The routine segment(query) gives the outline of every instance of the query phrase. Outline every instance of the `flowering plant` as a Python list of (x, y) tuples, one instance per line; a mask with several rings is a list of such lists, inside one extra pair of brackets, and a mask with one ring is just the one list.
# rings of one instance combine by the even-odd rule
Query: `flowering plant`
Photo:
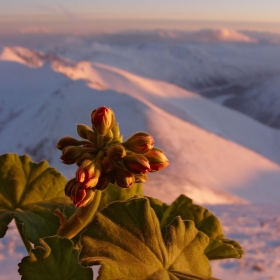
[(110, 108), (101, 107), (91, 112), (91, 127), (84, 125), (77, 125), (77, 132), (81, 140), (66, 135), (58, 141), (57, 148), (62, 151), (61, 159), (64, 164), (77, 164), (76, 176), (68, 181), (54, 168), (50, 168), (47, 162), (33, 163), (27, 155), (22, 156), (7, 154), (0, 156), (0, 238), (4, 237), (10, 222), (14, 219), (21, 237), (29, 255), (19, 263), (19, 272), (23, 280), (50, 279), (92, 279), (93, 272), (90, 266), (101, 265), (98, 279), (137, 279), (141, 280), (194, 279), (213, 279), (211, 271), (210, 260), (230, 258), (241, 258), (243, 253), (241, 246), (236, 241), (228, 240), (224, 235), (219, 220), (205, 208), (192, 203), (192, 200), (184, 195), (179, 196), (170, 206), (154, 198), (144, 196), (141, 184), (148, 180), (148, 174), (164, 169), (170, 163), (162, 151), (154, 147), (154, 138), (145, 132), (138, 132), (123, 142), (114, 113)]

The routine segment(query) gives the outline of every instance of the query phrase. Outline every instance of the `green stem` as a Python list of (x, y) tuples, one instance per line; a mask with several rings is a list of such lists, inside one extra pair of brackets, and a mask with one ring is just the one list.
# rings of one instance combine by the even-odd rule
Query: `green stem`
[(80, 207), (65, 223), (61, 225), (57, 232), (57, 235), (71, 239), (74, 237), (81, 231), (90, 223), (94, 216), (98, 208), (100, 201), (102, 192), (100, 191), (96, 191), (93, 199), (89, 204), (84, 207)]
[(31, 244), (26, 238), (25, 234), (23, 232), (22, 224), (18, 224), (20, 223), (15, 222), (19, 233), (25, 247), (28, 253), (29, 253), (32, 248), (33, 250), (33, 246)]

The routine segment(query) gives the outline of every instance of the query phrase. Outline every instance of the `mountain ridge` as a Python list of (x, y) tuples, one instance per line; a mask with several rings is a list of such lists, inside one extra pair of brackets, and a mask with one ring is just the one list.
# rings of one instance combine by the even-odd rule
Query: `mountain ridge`
[[(17, 78), (17, 84), (7, 84), (3, 91), (12, 93), (10, 101), (2, 98), (1, 103), (6, 102), (8, 106), (0, 114), (1, 120), (5, 120), (4, 116), (10, 113), (9, 106), (14, 106), (21, 112), (19, 116), (15, 116), (0, 133), (2, 140), (1, 152), (30, 152), (38, 160), (46, 158), (56, 167), (69, 177), (73, 176), (75, 167), (63, 166), (59, 161), (59, 152), (55, 150), (55, 144), (59, 138), (69, 134), (75, 137), (75, 122), (88, 124), (91, 110), (102, 105), (108, 106), (116, 111), (116, 116), (126, 137), (133, 133), (135, 129), (147, 131), (155, 137), (157, 146), (165, 151), (170, 161), (170, 166), (163, 172), (150, 176), (149, 182), (144, 186), (147, 195), (153, 195), (165, 201), (169, 202), (182, 193), (191, 194), (195, 202), (212, 203), (243, 203), (247, 200), (255, 202), (280, 199), (276, 183), (280, 181), (280, 165), (271, 160), (278, 154), (270, 152), (265, 156), (231, 139), (218, 134), (214, 129), (222, 125), (236, 115), (237, 124), (231, 135), (234, 135), (244, 129), (243, 125), (249, 122), (251, 131), (246, 133), (253, 137), (244, 140), (249, 147), (257, 134), (273, 135), (268, 142), (259, 144), (258, 148), (265, 153), (270, 149), (275, 152), (275, 131), (237, 113), (202, 98), (201, 96), (165, 82), (144, 78), (110, 66), (85, 61), (77, 63), (53, 56), (49, 60), (45, 60), (42, 66), (31, 68), (17, 62), (0, 61), (0, 70), (3, 63), (10, 65), (10, 73), (6, 72), (9, 67), (4, 65), (7, 77), (24, 70), (26, 76)], [(8, 135), (15, 135), (12, 144)], [(135, 120), (131, 121), (127, 116), (133, 116)], [(26, 123), (32, 123), (32, 128), (26, 126)], [(23, 93), (32, 97), (27, 100)], [(216, 114), (218, 118), (210, 120)], [(233, 128), (227, 124), (229, 131)], [(269, 194), (265, 198), (262, 193)], [(40, 77), (38, 81), (33, 77)], [(176, 187), (169, 187), (176, 183)], [(96, 84), (103, 85), (99, 88)], [(26, 88), (22, 89), (22, 83)], [(269, 148), (265, 144), (269, 143)], [(264, 184), (268, 185), (265, 189)]]

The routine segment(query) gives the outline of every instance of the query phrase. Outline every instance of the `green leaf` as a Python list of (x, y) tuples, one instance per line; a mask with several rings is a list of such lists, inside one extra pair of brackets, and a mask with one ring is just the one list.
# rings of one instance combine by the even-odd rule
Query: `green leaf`
[(22, 207), (20, 212), (18, 208), (13, 214), (17, 223), (24, 223), (24, 232), (28, 240), (37, 245), (39, 244), (39, 238), (55, 235), (60, 225), (60, 222), (58, 217), (54, 215), (54, 210), (61, 209), (67, 217), (70, 217), (76, 210), (72, 202), (65, 197), (61, 197), (52, 200), (39, 202)]
[(108, 188), (104, 191), (103, 190), (101, 200), (98, 208), (100, 210), (106, 207), (111, 203), (117, 201), (124, 201), (129, 199), (135, 196), (139, 196), (142, 197), (143, 193), (142, 184), (138, 183), (134, 184), (133, 184), (131, 188), (125, 189), (126, 188), (121, 188), (118, 186), (114, 184), (109, 184)]
[(19, 272), (22, 276), (22, 280), (93, 280), (93, 272), (91, 268), (83, 268), (78, 262), (78, 250), (73, 249), (73, 242), (69, 239), (56, 236), (52, 237), (48, 237), (39, 240), (41, 245), (30, 251), (29, 256), (23, 258), (19, 266)]
[(13, 219), (9, 212), (3, 211), (0, 208), (0, 238), (3, 238), (4, 237), (6, 232), (8, 228), (8, 225), (11, 221)]
[(232, 258), (236, 258), (241, 259), (244, 253), (245, 253), (243, 249), (239, 243), (233, 240), (224, 239), (218, 240), (214, 239), (210, 239), (210, 242), (208, 246), (205, 251), (205, 253), (209, 259), (210, 260), (225, 259)]
[(209, 242), (209, 238), (203, 233), (197, 230), (193, 222), (188, 220), (183, 221), (181, 217), (179, 215), (167, 226), (166, 245), (169, 252), (169, 264), (170, 262), (169, 270), (176, 271), (187, 274), (188, 272), (192, 272), (201, 275), (207, 276), (211, 274), (210, 270), (211, 271), (208, 258), (204, 254), (205, 248), (207, 247)]
[(156, 199), (148, 197), (152, 208), (154, 209), (160, 222), (160, 226), (164, 236), (166, 231), (166, 227), (175, 217), (179, 215), (184, 220), (192, 220), (195, 224), (196, 228), (206, 234), (211, 238), (224, 237), (221, 225), (217, 217), (216, 217), (207, 209), (201, 206), (193, 204), (192, 199), (191, 199), (184, 195), (180, 195), (170, 206)]
[(239, 243), (238, 242), (226, 239), (223, 233), (222, 227), (218, 218), (212, 214), (209, 210), (199, 205), (194, 205), (191, 199), (184, 195), (180, 195), (170, 206), (156, 199), (148, 197), (151, 206), (155, 211), (158, 218), (160, 222), (160, 225), (163, 236), (165, 236), (167, 228), (167, 224), (168, 226), (176, 216), (180, 216), (184, 220), (190, 220), (194, 222), (196, 228), (200, 231), (205, 233), (211, 240), (205, 252), (210, 260), (218, 259), (231, 258), (241, 258), (244, 252)]
[(124, 202), (116, 202), (111, 204), (106, 208), (96, 214), (93, 220), (82, 234), (81, 239), (82, 249), (80, 254), (81, 264), (88, 265), (101, 264), (98, 280), (112, 279), (158, 280), (181, 279), (212, 279), (209, 261), (204, 252), (209, 242), (209, 238), (204, 234), (198, 231), (195, 227), (193, 221), (182, 221), (181, 217), (178, 217), (168, 226), (165, 240), (163, 240), (158, 219), (146, 198), (134, 198)]
[(69, 199), (64, 196), (64, 187), (66, 183), (66, 179), (54, 168), (50, 168), (46, 160), (39, 163), (33, 163), (28, 155), (19, 156), (15, 154), (5, 154), (0, 157), (0, 237), (3, 237), (12, 218), (16, 219), (17, 223), (24, 223), (23, 230), (28, 240), (35, 244), (38, 244), (39, 238), (55, 234), (60, 224), (59, 218), (53, 214), (54, 210), (58, 208), (69, 216), (76, 210)]

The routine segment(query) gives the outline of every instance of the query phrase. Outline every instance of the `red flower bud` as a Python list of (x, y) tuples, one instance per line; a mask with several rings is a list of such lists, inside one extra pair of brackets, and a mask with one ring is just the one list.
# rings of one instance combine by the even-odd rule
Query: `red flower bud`
[(144, 154), (151, 150), (153, 148), (154, 144), (154, 140), (152, 136), (144, 132), (138, 132), (133, 135), (123, 143), (123, 146), (129, 150), (135, 152), (135, 153)]
[(82, 186), (86, 188), (90, 188), (95, 186), (97, 183), (101, 173), (101, 168), (99, 164), (90, 160), (87, 159), (83, 161), (80, 166), (76, 172), (76, 179), (78, 183)]
[(132, 155), (128, 155), (123, 158), (123, 162), (125, 166), (128, 170), (129, 171), (134, 174), (145, 174), (151, 170), (150, 167), (149, 163), (145, 156), (138, 154), (130, 154)]
[(114, 113), (110, 108), (104, 107), (100, 107), (92, 112), (91, 117), (92, 127), (95, 132), (102, 136), (105, 136), (110, 129), (114, 126), (115, 122), (115, 118)]
[(71, 195), (71, 199), (75, 206), (78, 207), (82, 207), (87, 205), (93, 198), (95, 194), (96, 193), (92, 190), (90, 189), (86, 189), (78, 184), (72, 189)]
[(151, 172), (153, 172), (158, 171), (168, 166), (169, 164), (169, 162), (167, 158), (162, 151), (156, 148), (153, 148), (152, 150), (145, 154), (145, 156), (149, 162), (151, 169), (150, 173)]
[(115, 171), (114, 172), (115, 182), (119, 187), (124, 188), (130, 188), (135, 181), (133, 174), (126, 170), (121, 168), (117, 168), (113, 170)]

